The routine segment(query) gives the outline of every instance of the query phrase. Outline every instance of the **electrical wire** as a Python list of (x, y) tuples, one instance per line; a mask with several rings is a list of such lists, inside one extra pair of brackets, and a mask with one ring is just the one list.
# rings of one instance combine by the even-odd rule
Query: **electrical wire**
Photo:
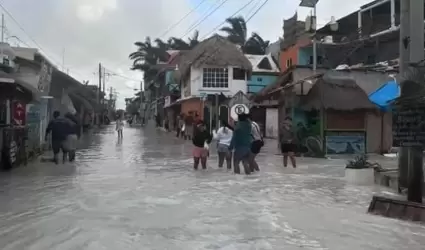
[[(230, 16), (230, 18), (234, 17), (242, 11), (247, 7), (253, 2), (256, 0), (251, 0), (243, 6)], [(204, 36), (203, 35), (202, 40), (206, 38), (214, 32), (224, 24), (226, 23), (226, 20), (224, 21), (218, 25)]]
[(190, 15), (199, 8), (202, 4), (206, 2), (208, 0), (202, 0), (202, 1), (187, 13), (179, 20), (167, 29), (162, 35), (158, 36), (159, 38), (163, 37), (169, 33), (170, 31), (176, 27)]
[(250, 16), (256, 9), (262, 1), (263, 0), (258, 0), (250, 10), (246, 13), (246, 17)]
[(44, 49), (40, 45), (25, 29), (5, 7), (2, 3), (0, 3), (0, 7), (11, 19), (18, 27), (22, 32), (26, 34), (26, 35), (45, 55), (48, 58), (55, 64), (60, 65), (56, 61), (49, 57)]
[(183, 38), (190, 33), (201, 24), (209, 17), (222, 7), (228, 0), (223, 0), (220, 4), (209, 13), (205, 16), (184, 34), (184, 35), (180, 37)]
[(128, 77), (121, 74), (115, 72), (107, 68), (103, 67), (105, 71), (108, 71), (111, 76), (115, 76), (120, 77), (124, 79), (137, 82), (141, 82), (141, 80), (137, 80), (133, 78)]
[(262, 5), (260, 5), (257, 9), (246, 21), (247, 24), (256, 14), (258, 14), (259, 11), (266, 5), (269, 0), (265, 0)]
[[(49, 56), (46, 50), (34, 39), (18, 21), (8, 9), (0, 2), (0, 7), (10, 18), (18, 27), (32, 42), (44, 55), (45, 57), (46, 58), (52, 62), (58, 69), (60, 64), (60, 63), (57, 62), (53, 57)], [(83, 75), (72, 69), (67, 69), (70, 71), (71, 71), (80, 76), (83, 77)], [(16, 37), (16, 38), (29, 47), (32, 47), (27, 44), (28, 43), (23, 42), (20, 38)]]

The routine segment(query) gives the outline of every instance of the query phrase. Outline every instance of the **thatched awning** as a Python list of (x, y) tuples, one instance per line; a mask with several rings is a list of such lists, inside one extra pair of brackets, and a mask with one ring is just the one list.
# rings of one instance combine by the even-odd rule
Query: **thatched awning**
[(229, 66), (238, 67), (245, 70), (250, 71), (252, 70), (252, 66), (250, 62), (244, 55), (241, 50), (237, 48), (237, 46), (229, 41), (225, 38), (218, 35), (215, 35), (205, 40), (200, 43), (190, 51), (184, 54), (180, 59), (179, 65), (179, 69), (183, 78), (188, 74), (191, 67), (199, 68), (206, 67), (227, 67)]
[(324, 108), (329, 109), (345, 111), (350, 111), (358, 109), (378, 109), (369, 99), (366, 93), (358, 85), (354, 79), (345, 77), (336, 76), (331, 73), (327, 73), (318, 79), (307, 95), (301, 98), (301, 108), (308, 110)]

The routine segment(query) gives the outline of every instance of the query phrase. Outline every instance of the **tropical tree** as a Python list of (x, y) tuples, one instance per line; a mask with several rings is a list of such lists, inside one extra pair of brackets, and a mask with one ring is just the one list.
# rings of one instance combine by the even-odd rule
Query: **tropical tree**
[(253, 32), (251, 36), (246, 42), (244, 46), (244, 52), (248, 54), (262, 55), (266, 54), (266, 51), (270, 44), (271, 43), (267, 40), (266, 42), (258, 33)]
[(246, 22), (242, 16), (236, 17), (230, 17), (225, 20), (228, 25), (221, 28), (220, 31), (226, 33), (228, 40), (233, 43), (240, 46), (243, 52), (248, 54), (252, 54), (263, 55), (266, 53), (266, 49), (269, 45), (269, 41), (266, 41), (257, 33), (254, 32), (248, 39), (248, 32)]
[(244, 46), (247, 40), (247, 28), (245, 19), (241, 16), (237, 16), (239, 17), (230, 17), (226, 19), (226, 23), (230, 26), (221, 27), (220, 31), (225, 32), (227, 35), (227, 39), (233, 43), (242, 47)]
[(154, 45), (150, 37), (146, 37), (144, 42), (137, 42), (135, 43), (137, 50), (129, 55), (129, 57), (133, 62), (132, 70), (139, 70), (144, 72), (144, 76), (145, 80), (150, 80), (156, 75), (157, 71), (154, 66), (160, 61), (164, 62), (169, 59), (169, 55), (166, 51), (171, 49), (176, 50), (189, 50), (196, 46), (199, 42), (199, 32), (195, 31), (193, 35), (186, 41), (180, 38), (173, 37), (169, 38), (166, 42), (158, 38), (154, 40)]
[(198, 44), (199, 44), (199, 31), (196, 30), (192, 36), (188, 39), (188, 42), (187, 42), (180, 38), (173, 37), (169, 39), (169, 44), (172, 49), (179, 50), (189, 50), (193, 48)]

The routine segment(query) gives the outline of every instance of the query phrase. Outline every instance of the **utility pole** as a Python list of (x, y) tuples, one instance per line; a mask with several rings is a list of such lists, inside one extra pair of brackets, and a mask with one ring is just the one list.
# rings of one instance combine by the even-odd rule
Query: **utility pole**
[[(410, 44), (409, 46), (410, 38), (410, 0), (401, 0), (400, 3), (400, 17), (399, 54), (399, 74), (403, 79), (406, 74), (409, 66), (410, 60)], [(398, 171), (399, 177), (398, 181), (399, 191), (401, 191), (401, 188), (408, 188), (408, 147), (400, 147), (398, 155)]]
[[(425, 56), (424, 49), (424, 0), (410, 0), (410, 63), (417, 63), (423, 61)], [(423, 146), (416, 146), (414, 147), (409, 147), (408, 158), (409, 158), (408, 179), (408, 201), (422, 203), (422, 196), (424, 176), (423, 175)], [(423, 82), (417, 82), (423, 88)]]
[(5, 18), (3, 13), (2, 13), (1, 28), (1, 42), (4, 43), (5, 27)]
[(97, 122), (99, 126), (100, 124), (100, 113), (99, 115), (100, 107), (100, 93), (102, 85), (102, 67), (101, 63), (99, 63), (99, 67), (98, 72), (99, 79), (97, 91), (97, 107), (98, 105), (96, 112), (97, 110)]

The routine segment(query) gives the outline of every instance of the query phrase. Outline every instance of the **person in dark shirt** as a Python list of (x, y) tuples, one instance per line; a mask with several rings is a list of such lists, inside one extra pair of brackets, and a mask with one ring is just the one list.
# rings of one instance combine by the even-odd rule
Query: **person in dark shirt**
[(48, 140), (48, 136), (51, 132), (51, 138), (52, 148), (54, 155), (54, 159), (53, 159), (56, 164), (58, 164), (58, 155), (61, 149), (63, 153), (64, 157), (63, 161), (65, 161), (66, 157), (66, 152), (63, 148), (63, 144), (66, 139), (67, 136), (71, 130), (72, 129), (69, 122), (65, 119), (60, 117), (60, 112), (58, 111), (54, 111), (53, 116), (54, 120), (50, 121), (46, 130), (45, 140), (47, 141)]
[(208, 154), (208, 148), (206, 148), (206, 145), (210, 144), (212, 140), (212, 135), (206, 130), (205, 125), (202, 121), (200, 121), (194, 130), (194, 135), (192, 139), (192, 140), (194, 147), (193, 151), (194, 165), (194, 169), (197, 170), (199, 165), (200, 160), (201, 162), (202, 168), (206, 170), (206, 166)]

